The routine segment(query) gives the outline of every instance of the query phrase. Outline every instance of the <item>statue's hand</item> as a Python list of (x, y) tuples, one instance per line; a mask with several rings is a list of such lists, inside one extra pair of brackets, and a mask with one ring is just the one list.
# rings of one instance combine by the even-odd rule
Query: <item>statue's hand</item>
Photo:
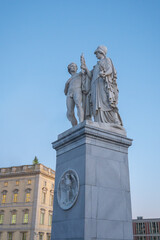
[(82, 70), (87, 71), (88, 70), (86, 64), (82, 63), (84, 64), (81, 64), (81, 68)]

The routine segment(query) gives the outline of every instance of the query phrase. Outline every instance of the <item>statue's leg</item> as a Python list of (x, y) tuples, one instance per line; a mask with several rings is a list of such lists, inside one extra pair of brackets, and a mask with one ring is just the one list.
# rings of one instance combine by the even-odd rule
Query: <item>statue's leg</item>
[(75, 117), (74, 111), (75, 103), (73, 99), (73, 98), (67, 96), (66, 102), (67, 108), (67, 117), (69, 121), (71, 121), (72, 126), (73, 126), (77, 125), (77, 121)]
[(77, 113), (79, 118), (79, 122), (83, 122), (84, 120), (84, 111), (82, 107), (82, 93), (78, 93), (74, 95), (74, 99), (77, 109)]
[(84, 113), (84, 121), (86, 118), (86, 95), (84, 93), (82, 96), (82, 106)]

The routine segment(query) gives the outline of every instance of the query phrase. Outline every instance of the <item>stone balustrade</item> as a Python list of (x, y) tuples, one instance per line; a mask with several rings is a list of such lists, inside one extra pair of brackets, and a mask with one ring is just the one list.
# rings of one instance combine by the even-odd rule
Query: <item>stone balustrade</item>
[(11, 174), (24, 173), (36, 172), (40, 172), (50, 175), (55, 175), (55, 171), (50, 168), (47, 167), (42, 164), (37, 164), (35, 165), (25, 165), (16, 167), (16, 166), (5, 168), (0, 168), (0, 177), (1, 177), (7, 174)]

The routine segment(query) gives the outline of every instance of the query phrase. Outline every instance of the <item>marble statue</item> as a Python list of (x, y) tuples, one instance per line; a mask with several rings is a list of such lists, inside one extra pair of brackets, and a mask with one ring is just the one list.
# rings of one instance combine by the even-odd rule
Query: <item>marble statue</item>
[(61, 177), (58, 185), (57, 198), (59, 205), (63, 210), (66, 210), (72, 207), (76, 200), (78, 196), (79, 188), (79, 179), (77, 174), (74, 170), (70, 169), (63, 173), (63, 174)]
[(94, 122), (111, 123), (123, 126), (122, 125), (122, 121), (118, 112), (117, 103), (118, 105), (118, 90), (116, 81), (117, 77), (117, 74), (111, 59), (106, 57), (107, 52), (107, 48), (104, 46), (99, 46), (94, 52), (98, 60), (99, 60), (95, 66), (94, 66), (92, 71), (89, 71), (84, 61), (82, 61), (81, 66), (81, 67), (85, 72), (90, 79), (91, 79), (90, 96), (91, 100), (90, 98), (91, 105), (90, 103), (91, 112), (94, 118)]
[(64, 92), (67, 97), (66, 101), (67, 109), (67, 117), (69, 121), (71, 121), (72, 126), (78, 125), (77, 124), (77, 120), (75, 116), (74, 109), (76, 104), (77, 109), (77, 113), (79, 118), (79, 122), (83, 122), (84, 118), (84, 111), (82, 107), (82, 76), (81, 72), (79, 73), (77, 73), (77, 69), (78, 69), (77, 65), (74, 63), (70, 63), (68, 66), (68, 71), (71, 75), (71, 76), (66, 83), (65, 86)]
[(83, 55), (81, 55), (81, 72), (77, 74), (77, 66), (75, 63), (71, 63), (68, 67), (68, 71), (72, 76), (67, 82), (65, 86), (65, 93), (67, 96), (67, 117), (71, 122), (73, 126), (77, 125), (77, 121), (74, 114), (74, 108), (76, 104), (79, 121), (80, 123), (84, 120), (89, 120), (94, 119), (94, 122), (111, 124), (120, 128), (123, 126), (121, 118), (119, 114), (117, 106), (118, 102), (118, 94), (119, 92), (117, 86), (117, 74), (111, 59), (106, 57), (107, 51), (107, 47), (100, 45), (102, 46), (98, 46), (94, 53), (98, 60), (97, 64), (93, 68), (93, 70), (89, 71), (86, 65), (86, 63)]

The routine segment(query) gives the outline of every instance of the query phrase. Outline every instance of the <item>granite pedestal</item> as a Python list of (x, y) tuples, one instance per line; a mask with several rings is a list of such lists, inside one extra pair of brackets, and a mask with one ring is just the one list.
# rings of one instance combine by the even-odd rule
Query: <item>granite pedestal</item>
[[(132, 145), (132, 140), (119, 133), (120, 131), (111, 132), (96, 125), (98, 124), (85, 121), (75, 127), (74, 127), (59, 135), (57, 141), (53, 142), (53, 148), (57, 151), (56, 173), (55, 186), (54, 203), (52, 229), (52, 235), (51, 240), (104, 240), (102, 239), (111, 240), (120, 240), (124, 239), (129, 240), (133, 239), (132, 230), (132, 222), (131, 207), (130, 190), (128, 160), (128, 147)], [(69, 210), (63, 210), (59, 205), (57, 199), (57, 186), (61, 176), (65, 171), (70, 169), (76, 171), (79, 177), (79, 195), (74, 205)]]

